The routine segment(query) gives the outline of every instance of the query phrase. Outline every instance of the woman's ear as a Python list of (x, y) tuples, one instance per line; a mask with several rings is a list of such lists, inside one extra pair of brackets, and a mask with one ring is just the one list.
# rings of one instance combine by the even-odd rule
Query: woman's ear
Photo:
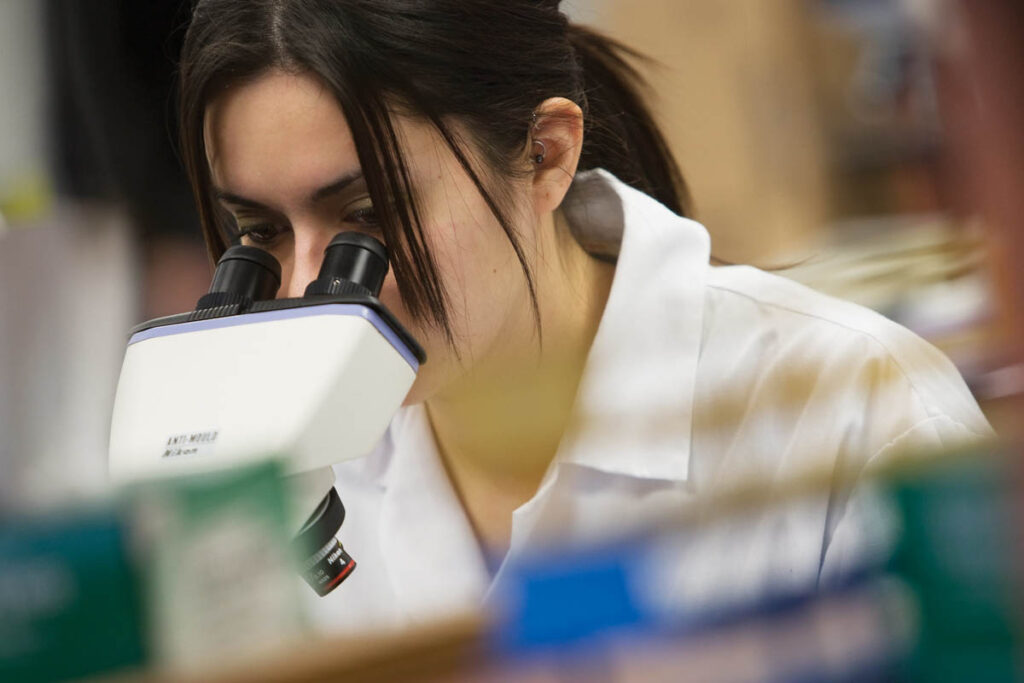
[(545, 100), (535, 110), (535, 118), (528, 144), (529, 163), (533, 166), (532, 187), (535, 213), (539, 215), (554, 211), (561, 203), (567, 192), (575, 174), (581, 153), (583, 141), (583, 115), (579, 105), (565, 98), (557, 97)]

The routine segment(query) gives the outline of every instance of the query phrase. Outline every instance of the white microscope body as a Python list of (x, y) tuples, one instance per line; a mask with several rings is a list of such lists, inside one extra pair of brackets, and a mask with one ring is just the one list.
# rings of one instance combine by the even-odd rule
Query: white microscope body
[(235, 246), (220, 259), (210, 293), (200, 299), (195, 312), (153, 320), (136, 327), (129, 341), (114, 403), (109, 456), (110, 476), (116, 484), (182, 473), (204, 472), (271, 457), (283, 458), (296, 504), (296, 533), (306, 539), (310, 584), (323, 596), (341, 582), (356, 565), (335, 538), (345, 514), (334, 488), (332, 464), (367, 454), (382, 436), (412, 384), (424, 355), (422, 349), (376, 298), (387, 270), (387, 254), (380, 242), (360, 233), (341, 233), (328, 246), (319, 278), (309, 285), (303, 298), (271, 300), (280, 285), (280, 267), (272, 256), (253, 247)]

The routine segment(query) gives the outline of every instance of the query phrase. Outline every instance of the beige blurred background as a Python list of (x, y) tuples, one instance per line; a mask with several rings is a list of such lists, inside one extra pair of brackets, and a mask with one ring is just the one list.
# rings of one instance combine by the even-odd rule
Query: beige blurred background
[(806, 255), (827, 212), (827, 183), (820, 115), (815, 105), (810, 57), (812, 45), (806, 3), (793, 0), (740, 0), (733, 2), (710, 2), (699, 0), (647, 0), (643, 3), (605, 2), (595, 8), (595, 23), (613, 36), (655, 58), (662, 66), (646, 70), (658, 103), (658, 113), (697, 202), (698, 217), (712, 229), (714, 253), (723, 260), (735, 262), (783, 262)]

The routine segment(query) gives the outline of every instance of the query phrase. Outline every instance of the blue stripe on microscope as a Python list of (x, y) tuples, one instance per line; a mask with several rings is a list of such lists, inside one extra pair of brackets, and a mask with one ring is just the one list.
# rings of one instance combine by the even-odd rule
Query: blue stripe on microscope
[(128, 343), (130, 345), (150, 339), (200, 331), (232, 327), (253, 323), (329, 315), (339, 315), (360, 317), (371, 323), (377, 330), (400, 354), (407, 361), (414, 371), (418, 372), (419, 364), (415, 356), (382, 318), (370, 308), (356, 304), (324, 304), (324, 305), (269, 311), (222, 317), (150, 328), (133, 335)]

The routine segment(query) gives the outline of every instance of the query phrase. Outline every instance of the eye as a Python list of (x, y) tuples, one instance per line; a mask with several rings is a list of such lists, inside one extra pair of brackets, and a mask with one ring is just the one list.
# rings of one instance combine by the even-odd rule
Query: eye
[(342, 221), (346, 223), (352, 223), (370, 228), (377, 228), (379, 225), (379, 219), (372, 204), (367, 203), (353, 208), (343, 215)]
[(238, 233), (238, 238), (241, 243), (263, 247), (273, 245), (283, 233), (288, 231), (289, 228), (270, 223), (262, 223), (241, 227)]

